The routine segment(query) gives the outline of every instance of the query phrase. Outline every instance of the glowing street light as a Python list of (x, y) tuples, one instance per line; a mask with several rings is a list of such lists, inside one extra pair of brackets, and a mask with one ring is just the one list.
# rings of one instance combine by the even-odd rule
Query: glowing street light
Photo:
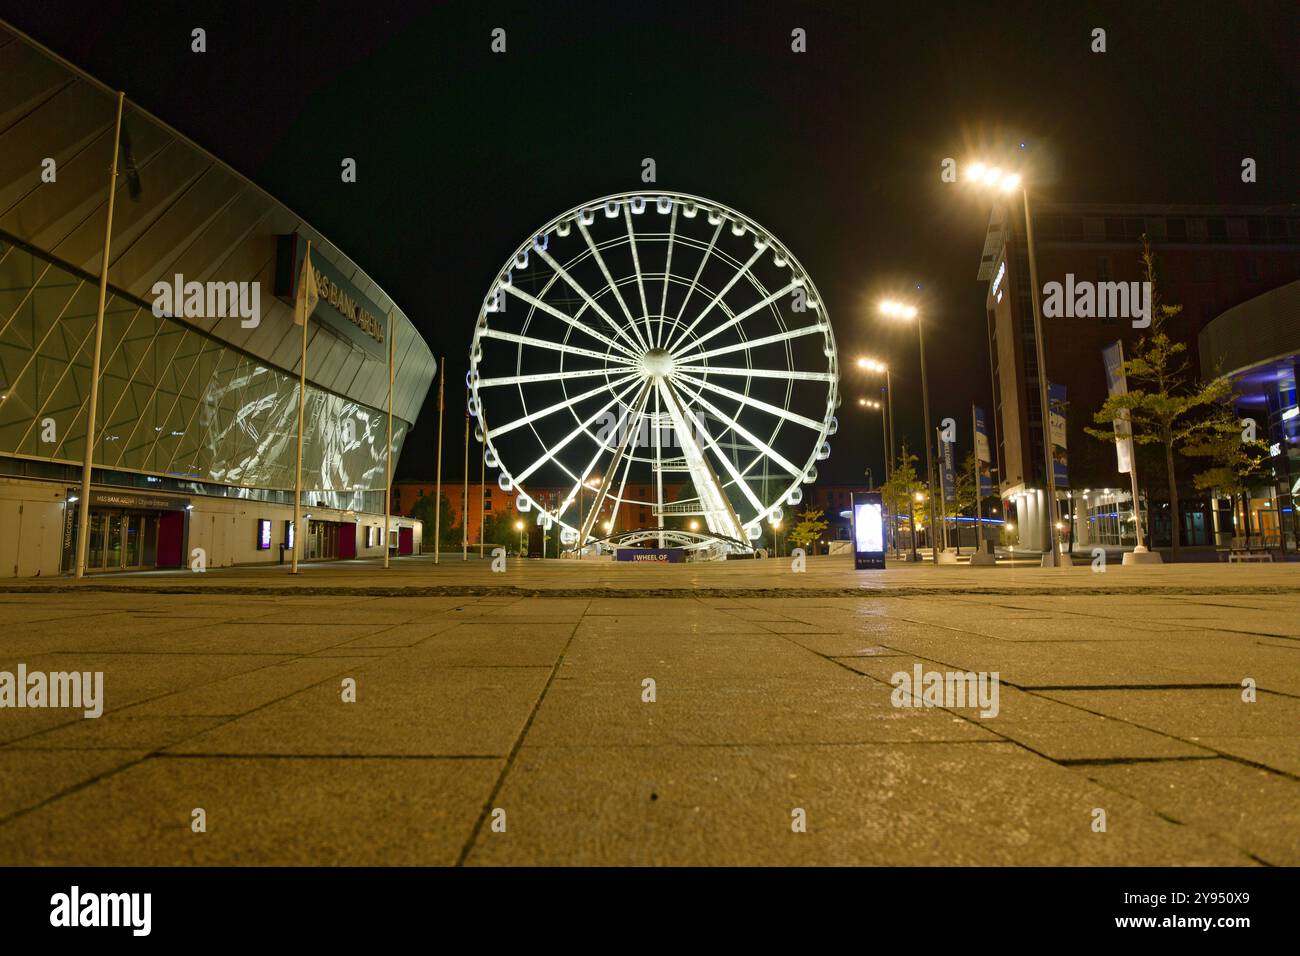
[[(1037, 262), (1032, 218), (1027, 189), (1019, 173), (1004, 171), (998, 167), (979, 162), (974, 162), (966, 166), (968, 181), (975, 185), (1008, 193), (1019, 191), (1023, 202), (1026, 227), (1026, 242), (1029, 268), (1039, 387), (1040, 415), (1042, 421), (1048, 527), (1058, 526), (1060, 515), (1057, 502), (1051, 434), (1049, 388), (1044, 343)], [(1054, 534), (1049, 533), (1048, 548), (1041, 561), (1044, 567), (1071, 566), (1069, 562), (1062, 563)]]

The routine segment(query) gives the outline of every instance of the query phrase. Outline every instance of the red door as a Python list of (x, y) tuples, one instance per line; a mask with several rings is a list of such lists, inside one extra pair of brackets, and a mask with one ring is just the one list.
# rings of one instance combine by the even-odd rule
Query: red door
[(157, 552), (157, 567), (180, 567), (182, 563), (182, 546), (184, 511), (167, 511), (161, 513), (159, 520)]
[(413, 528), (407, 527), (399, 528), (399, 544), (398, 551), (399, 555), (409, 555), (413, 553)]
[(357, 529), (355, 524), (346, 522), (339, 525), (339, 538), (338, 555), (340, 559), (350, 559), (356, 557), (357, 539)]

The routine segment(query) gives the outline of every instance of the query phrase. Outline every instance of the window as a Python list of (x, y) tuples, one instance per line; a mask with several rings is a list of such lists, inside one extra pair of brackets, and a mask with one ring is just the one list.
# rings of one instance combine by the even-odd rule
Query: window
[(1182, 242), (1186, 241), (1188, 233), (1186, 220), (1181, 218), (1168, 218), (1167, 225), (1168, 237), (1170, 241)]
[(1252, 257), (1245, 260), (1245, 271), (1246, 277), (1249, 282), (1255, 283), (1261, 281), (1261, 274), (1260, 263), (1258, 259)]
[(1097, 281), (1102, 282), (1111, 281), (1111, 262), (1109, 256), (1100, 256), (1097, 260)]

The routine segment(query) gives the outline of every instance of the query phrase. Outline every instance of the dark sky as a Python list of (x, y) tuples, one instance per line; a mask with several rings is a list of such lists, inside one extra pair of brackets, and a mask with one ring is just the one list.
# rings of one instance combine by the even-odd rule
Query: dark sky
[[(460, 402), (470, 330), (487, 287), (513, 248), (556, 213), (607, 193), (640, 188), (641, 159), (656, 159), (659, 187), (716, 198), (766, 226), (798, 256), (826, 298), (846, 373), (840, 435), (871, 426), (869, 442), (837, 441), (823, 476), (854, 481), (869, 464), (879, 473), (878, 419), (861, 419), (854, 402), (870, 386), (852, 369), (852, 359), (866, 350), (894, 363), (899, 437), (919, 446), (921, 414), (914, 332), (878, 320), (872, 306), (883, 295), (922, 286), (935, 419), (990, 400), (982, 286), (975, 278), (989, 209), (975, 195), (939, 181), (942, 158), (1024, 149), (1040, 194), (1065, 201), (1296, 202), (1299, 29), (1295, 3), (727, 3), (582, 2), (399, 4), (380, 2), (137, 3), (0, 0), (1, 16), (188, 135), (275, 195), (334, 241), (393, 296), (447, 362), (452, 472), (459, 470)], [(399, 465), (399, 476), (431, 476), (436, 429), (432, 394)], [(358, 159), (358, 183), (341, 184), (338, 164), (345, 155)], [(1240, 183), (1243, 156), (1258, 160), (1259, 183)], [(507, 29), (508, 53), (489, 52), (492, 28)], [(190, 30), (207, 29), (207, 54), (190, 53)], [(1106, 29), (1107, 53), (1089, 51), (1094, 27)], [(793, 28), (807, 30), (808, 52), (790, 51)]]

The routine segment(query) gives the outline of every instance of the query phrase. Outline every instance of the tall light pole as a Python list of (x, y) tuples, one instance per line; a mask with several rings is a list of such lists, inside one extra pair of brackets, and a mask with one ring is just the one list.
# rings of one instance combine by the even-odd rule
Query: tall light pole
[(936, 526), (933, 491), (934, 486), (933, 439), (928, 397), (928, 379), (924, 345), (923, 323), (916, 308), (906, 304), (887, 300), (881, 304), (880, 310), (884, 315), (909, 321), (915, 321), (918, 333), (922, 383), (923, 411), (925, 422), (925, 433), (927, 484), (931, 492), (929, 496), (930, 526), (930, 540), (933, 562), (938, 565), (938, 547), (933, 530)]
[[(887, 403), (887, 431), (885, 440), (886, 446), (886, 481), (891, 477), (894, 451), (893, 406), (892, 398), (893, 394), (891, 372), (888, 365), (870, 357), (861, 357), (856, 361), (859, 368), (885, 376), (884, 399)], [(882, 411), (882, 426), (886, 425)]]
[(1036, 360), (1039, 383), (1040, 416), (1042, 421), (1045, 479), (1048, 547), (1042, 558), (1042, 567), (1071, 566), (1069, 561), (1062, 562), (1057, 543), (1057, 527), (1060, 523), (1055, 484), (1053, 446), (1051, 435), (1051, 413), (1040, 298), (1040, 291), (1032, 217), (1027, 189), (1019, 174), (1005, 172), (998, 167), (976, 162), (967, 168), (967, 181), (989, 188), (995, 188), (1004, 193), (1020, 192), (1025, 215), (1027, 252), (1029, 264), (1030, 289), (1036, 348)]

